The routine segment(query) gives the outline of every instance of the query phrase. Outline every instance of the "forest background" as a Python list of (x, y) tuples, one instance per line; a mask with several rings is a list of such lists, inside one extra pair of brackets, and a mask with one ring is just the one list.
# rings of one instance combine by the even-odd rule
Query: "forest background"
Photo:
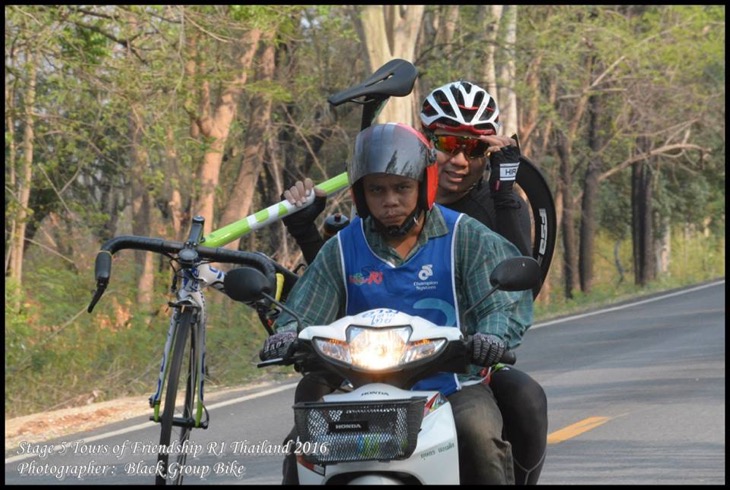
[[(480, 84), (498, 99), (505, 134), (518, 133), (523, 153), (539, 166), (554, 189), (560, 233), (550, 273), (536, 303), (537, 320), (633, 295), (725, 277), (725, 6), (473, 6), (313, 6), (201, 5), (157, 6), (5, 5), (5, 418), (84, 403), (153, 392), (166, 332), (170, 274), (168, 262), (151, 253), (121, 252), (116, 258), (110, 287), (92, 315), (85, 313), (94, 287), (93, 262), (101, 242), (126, 233), (183, 240), (193, 214), (206, 217), (205, 234), (279, 201), (284, 188), (306, 175), (320, 182), (342, 173), (361, 120), (357, 104), (330, 107), (326, 97), (357, 83), (392, 58), (407, 59), (420, 71), (412, 95), (389, 100), (378, 121), (402, 121), (417, 127), (419, 102), (431, 89), (460, 78)], [(209, 294), (208, 386), (237, 385), (260, 377), (254, 365), (265, 334), (251, 310), (214, 292)], [(230, 246), (264, 252), (290, 268), (301, 262), (301, 254), (279, 222), (233, 242)], [(329, 198), (326, 214), (351, 210), (347, 191)]]

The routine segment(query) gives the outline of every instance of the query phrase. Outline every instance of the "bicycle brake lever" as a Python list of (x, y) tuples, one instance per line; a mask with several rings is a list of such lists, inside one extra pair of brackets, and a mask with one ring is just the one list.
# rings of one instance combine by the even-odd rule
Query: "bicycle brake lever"
[(95, 290), (91, 301), (87, 309), (87, 313), (91, 313), (93, 309), (103, 294), (106, 288), (106, 284), (103, 284), (100, 280)]
[(97, 253), (95, 261), (95, 268), (96, 288), (90, 304), (87, 310), (90, 314), (104, 292), (109, 283), (111, 274), (112, 264), (112, 252), (108, 250), (104, 249)]

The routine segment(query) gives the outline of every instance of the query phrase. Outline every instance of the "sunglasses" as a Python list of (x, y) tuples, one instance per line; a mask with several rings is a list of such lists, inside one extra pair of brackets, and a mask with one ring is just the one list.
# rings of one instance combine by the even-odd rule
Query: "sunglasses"
[(435, 148), (440, 151), (453, 155), (463, 152), (466, 157), (472, 159), (480, 158), (486, 156), (490, 144), (475, 138), (465, 137), (450, 135), (435, 135), (433, 139)]

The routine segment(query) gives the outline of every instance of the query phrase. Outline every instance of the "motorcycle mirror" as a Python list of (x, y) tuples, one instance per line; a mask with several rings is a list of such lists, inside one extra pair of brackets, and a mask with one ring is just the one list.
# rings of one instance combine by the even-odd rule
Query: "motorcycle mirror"
[(537, 260), (532, 257), (526, 256), (510, 258), (498, 264), (490, 275), (490, 283), (495, 287), (504, 291), (519, 291), (531, 289), (539, 284), (541, 279), (541, 269)]
[(249, 267), (240, 267), (227, 272), (223, 282), (226, 294), (234, 300), (246, 303), (250, 303), (264, 299), (290, 314), (296, 320), (298, 327), (298, 331), (303, 329), (301, 317), (296, 313), (274, 298), (272, 294), (274, 287), (264, 274), (257, 269)]
[(530, 289), (540, 283), (541, 277), (541, 270), (539, 264), (536, 259), (528, 256), (522, 256), (520, 257), (508, 258), (501, 262), (495, 267), (490, 276), (490, 282), (493, 288), (473, 305), (463, 313), (464, 317), (494, 293), (498, 290), (509, 291), (518, 291)]
[(256, 269), (251, 267), (240, 267), (227, 272), (224, 281), (224, 288), (227, 295), (237, 301), (248, 303), (262, 299), (271, 294), (273, 287), (270, 282), (263, 273)]

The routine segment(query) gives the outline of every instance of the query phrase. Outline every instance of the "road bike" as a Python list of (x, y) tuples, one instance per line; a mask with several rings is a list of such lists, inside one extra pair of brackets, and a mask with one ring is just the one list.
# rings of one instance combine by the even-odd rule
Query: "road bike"
[[(90, 313), (109, 284), (113, 253), (123, 249), (144, 250), (161, 254), (170, 258), (174, 270), (171, 289), (176, 295), (175, 300), (167, 303), (172, 311), (155, 393), (148, 399), (153, 412), (150, 419), (160, 424), (160, 449), (156, 471), (156, 484), (181, 484), (184, 475), (179, 470), (184, 467), (187, 455), (185, 448), (193, 428), (207, 429), (209, 421), (209, 415), (204, 403), (206, 308), (203, 292), (208, 286), (223, 291), (224, 272), (211, 266), (210, 262), (222, 262), (251, 267), (259, 271), (273, 284), (287, 280), (291, 283), (297, 278), (294, 274), (263, 254), (250, 252), (200, 246), (204, 220), (201, 216), (193, 218), (189, 236), (185, 243), (138, 236), (122, 236), (111, 239), (102, 245), (95, 264), (96, 290), (88, 309)], [(260, 318), (264, 321), (268, 313), (259, 308)]]
[[(277, 300), (284, 298), (299, 276), (262, 253), (227, 249), (222, 247), (246, 234), (269, 224), (300, 209), (285, 200), (204, 236), (204, 217), (193, 217), (187, 241), (183, 242), (140, 236), (118, 236), (104, 243), (96, 256), (95, 269), (96, 289), (88, 308), (90, 314), (110, 282), (113, 254), (124, 249), (148, 251), (168, 256), (173, 269), (171, 290), (175, 295), (175, 300), (170, 302), (171, 315), (155, 392), (149, 399), (153, 413), (150, 419), (160, 424), (160, 443), (155, 481), (157, 485), (182, 484), (188, 446), (192, 429), (206, 429), (209, 424), (209, 415), (204, 403), (206, 310), (204, 290), (210, 287), (224, 293), (225, 272), (209, 264), (218, 262), (234, 264), (252, 268), (260, 272), (266, 285), (276, 285), (275, 291), (264, 287), (264, 291)], [(417, 73), (411, 62), (396, 59), (387, 63), (362, 83), (328, 98), (332, 105), (355, 101), (363, 106), (362, 127), (368, 127), (390, 96), (405, 96), (411, 92)], [(250, 302), (270, 335), (271, 325), (281, 309), (268, 302)], [(317, 185), (330, 194), (347, 187), (346, 173)], [(312, 192), (309, 204), (315, 197)]]

